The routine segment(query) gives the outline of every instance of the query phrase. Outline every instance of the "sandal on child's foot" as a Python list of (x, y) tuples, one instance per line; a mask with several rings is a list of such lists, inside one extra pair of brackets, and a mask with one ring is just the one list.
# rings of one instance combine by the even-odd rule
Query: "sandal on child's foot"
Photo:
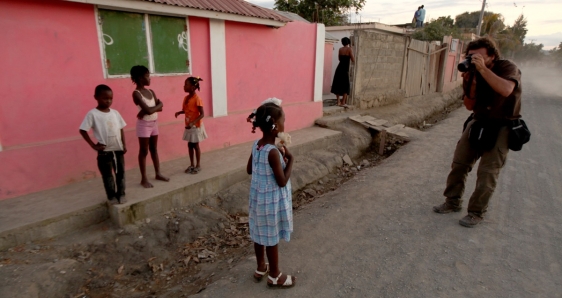
[(263, 278), (269, 271), (269, 265), (270, 264), (266, 263), (266, 267), (265, 271), (258, 271), (256, 268), (254, 275), (254, 279), (258, 282), (260, 282)]
[(272, 288), (289, 288), (294, 286), (296, 281), (296, 278), (291, 276), (292, 275), (286, 275), (286, 278), (283, 284), (279, 284), (278, 281), (279, 279), (282, 275), (281, 271), (278, 276), (279, 277), (273, 278), (270, 274), (268, 277), (268, 281), (267, 285)]
[(194, 167), (192, 166), (190, 166), (183, 172), (188, 173), (192, 173), (194, 169)]
[(115, 198), (111, 198), (113, 199), (108, 200), (108, 204), (110, 205), (114, 205), (119, 204), (119, 201)]
[(199, 174), (197, 173), (201, 171), (201, 168), (199, 167), (195, 167), (192, 171), (191, 173), (194, 174)]

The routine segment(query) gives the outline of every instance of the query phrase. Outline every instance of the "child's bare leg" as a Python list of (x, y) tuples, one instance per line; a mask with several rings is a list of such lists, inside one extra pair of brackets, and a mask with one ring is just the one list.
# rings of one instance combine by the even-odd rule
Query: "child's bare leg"
[[(255, 243), (254, 244), (254, 248), (256, 257), (257, 265), (257, 271), (261, 272), (265, 272), (267, 270), (267, 266), (265, 260), (265, 247), (262, 245)], [(255, 273), (254, 274), (255, 278), (259, 278), (262, 276), (260, 276)]]
[[(280, 278), (279, 276), (281, 272), (279, 267), (278, 254), (278, 245), (274, 245), (276, 246), (266, 246), (266, 252), (269, 263), (270, 269), (269, 277), (270, 275), (273, 279), (279, 277), (277, 284), (282, 284), (286, 281), (287, 277), (287, 275), (285, 272)], [(292, 276), (291, 275), (293, 284), (295, 283), (296, 277)], [(268, 283), (270, 283), (270, 280), (268, 280)]]
[(149, 150), (149, 138), (139, 138), (139, 151), (138, 160), (141, 173), (141, 185), (146, 188), (152, 188), (153, 186), (148, 180), (146, 174), (146, 158), (148, 154)]
[(196, 168), (200, 168), (200, 159), (201, 153), (199, 145), (199, 143), (194, 143), (194, 149), (196, 157)]
[(340, 106), (341, 105), (340, 100), (340, 96), (338, 95), (336, 95), (337, 102), (337, 106)]
[(344, 95), (343, 93), (342, 100), (342, 105), (346, 105), (347, 101), (347, 98), (348, 96), (346, 92)]
[(189, 142), (188, 143), (188, 150), (190, 162), (190, 166), (183, 172), (187, 173), (191, 173), (194, 167), (194, 154), (193, 143)]
[(152, 159), (155, 170), (156, 175), (155, 179), (158, 180), (165, 181), (169, 181), (170, 179), (161, 175), (160, 171), (160, 167), (158, 154), (157, 149), (158, 136), (157, 135), (155, 136), (151, 136), (150, 138), (149, 147), (151, 158)]
[(189, 144), (189, 162), (192, 167), (195, 167), (195, 159), (194, 161), (195, 153), (195, 144), (191, 143), (187, 143)]

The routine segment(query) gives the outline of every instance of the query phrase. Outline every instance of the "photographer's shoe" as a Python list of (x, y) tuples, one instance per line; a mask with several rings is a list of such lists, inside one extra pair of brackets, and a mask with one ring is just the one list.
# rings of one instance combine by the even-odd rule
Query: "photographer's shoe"
[(483, 219), (483, 217), (470, 213), (460, 220), (459, 219), (459, 223), (461, 226), (468, 227), (472, 228), (473, 227), (480, 223)]
[(438, 205), (433, 207), (433, 211), (437, 213), (444, 214), (445, 214), (453, 212), (458, 212), (462, 210), (462, 207), (458, 206), (452, 206), (447, 203), (442, 203), (444, 204)]

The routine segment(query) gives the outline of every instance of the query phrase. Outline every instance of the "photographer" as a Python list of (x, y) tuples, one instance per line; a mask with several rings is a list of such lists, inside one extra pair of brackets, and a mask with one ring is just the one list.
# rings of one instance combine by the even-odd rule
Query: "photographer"
[(466, 52), (467, 59), (459, 64), (459, 70), (463, 72), (463, 101), (468, 110), (474, 111), (472, 115), (467, 120), (461, 137), (455, 149), (451, 170), (448, 176), (444, 195), (446, 199), (444, 204), (433, 207), (434, 212), (441, 213), (459, 212), (462, 208), (462, 198), (465, 188), (466, 177), (478, 159), (481, 159), (478, 169), (476, 187), (468, 203), (468, 214), (458, 222), (464, 227), (473, 227), (482, 221), (490, 199), (495, 189), (501, 168), (505, 165), (508, 150), (509, 121), (520, 118), (521, 94), (521, 73), (515, 64), (507, 60), (501, 60), (498, 49), (494, 41), (489, 38), (481, 38), (469, 43)]

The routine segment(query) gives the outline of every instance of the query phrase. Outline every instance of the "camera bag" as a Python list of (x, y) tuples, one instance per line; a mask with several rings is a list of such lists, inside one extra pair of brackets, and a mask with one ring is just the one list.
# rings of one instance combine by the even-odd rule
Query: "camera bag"
[(499, 131), (502, 126), (497, 121), (483, 120), (477, 120), (469, 127), (469, 142), (472, 147), (477, 150), (484, 151), (488, 151), (492, 149), (495, 145), (497, 141)]
[(510, 127), (508, 146), (510, 150), (515, 151), (519, 151), (522, 149), (523, 145), (530, 141), (531, 133), (526, 124), (524, 120), (520, 119), (512, 120), (511, 119), (509, 127)]

